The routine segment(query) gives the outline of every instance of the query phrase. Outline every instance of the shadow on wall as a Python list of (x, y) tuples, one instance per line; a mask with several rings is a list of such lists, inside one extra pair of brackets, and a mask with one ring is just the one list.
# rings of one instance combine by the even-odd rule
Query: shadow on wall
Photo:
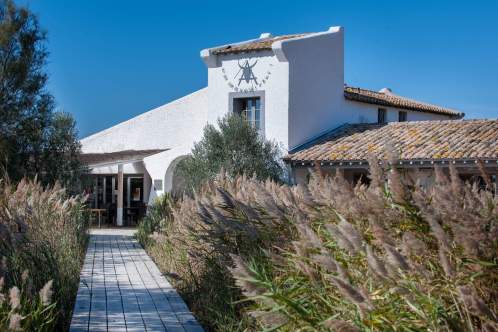
[(177, 171), (177, 167), (179, 163), (183, 160), (189, 156), (183, 155), (174, 159), (170, 164), (166, 172), (164, 182), (164, 192), (170, 192), (173, 197), (177, 197), (183, 194), (185, 190), (185, 179)]

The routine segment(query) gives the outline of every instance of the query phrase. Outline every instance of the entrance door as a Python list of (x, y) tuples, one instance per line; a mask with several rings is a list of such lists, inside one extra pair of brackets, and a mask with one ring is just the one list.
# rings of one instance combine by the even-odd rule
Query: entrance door
[(125, 178), (126, 182), (124, 187), (123, 204), (125, 212), (125, 217), (128, 225), (135, 225), (142, 216), (144, 211), (143, 196), (144, 184), (143, 177), (136, 177), (130, 176)]

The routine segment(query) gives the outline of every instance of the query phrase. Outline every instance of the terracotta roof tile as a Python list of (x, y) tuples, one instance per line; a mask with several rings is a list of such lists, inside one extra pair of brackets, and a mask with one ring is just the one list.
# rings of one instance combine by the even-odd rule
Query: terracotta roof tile
[(400, 108), (414, 111), (427, 112), (439, 114), (450, 115), (461, 119), (465, 114), (454, 110), (406, 98), (387, 92), (378, 92), (370, 90), (354, 87), (345, 86), (344, 91), (344, 95), (346, 99), (354, 101), (361, 102), (383, 106), (390, 107)]
[(229, 45), (218, 48), (212, 51), (212, 54), (218, 55), (221, 54), (226, 54), (246, 52), (253, 51), (268, 50), (272, 50), (272, 44), (277, 41), (289, 39), (299, 37), (306, 35), (307, 34), (293, 34), (289, 35), (285, 35), (256, 40), (244, 43), (238, 44)]
[(393, 122), (385, 125), (373, 124), (361, 124), (345, 125), (302, 147), (284, 158), (287, 161), (357, 161), (366, 160), (371, 153), (375, 154), (381, 159), (385, 159), (384, 153), (386, 146), (391, 146), (400, 152), (400, 160), (456, 159), (466, 159), (481, 158), (498, 159), (498, 120), (448, 120), (441, 121)]

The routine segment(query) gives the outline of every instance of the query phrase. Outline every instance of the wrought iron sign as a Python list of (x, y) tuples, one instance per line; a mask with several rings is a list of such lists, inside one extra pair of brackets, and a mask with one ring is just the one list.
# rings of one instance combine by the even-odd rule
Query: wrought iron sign
[(251, 61), (250, 59), (246, 59), (242, 60), (238, 60), (237, 66), (237, 70), (235, 73), (231, 73), (224, 67), (221, 69), (223, 77), (229, 87), (237, 92), (248, 92), (255, 91), (263, 87), (271, 77), (271, 68), (274, 65), (270, 63), (268, 70), (261, 70), (262, 65), (257, 66), (258, 64), (258, 60)]

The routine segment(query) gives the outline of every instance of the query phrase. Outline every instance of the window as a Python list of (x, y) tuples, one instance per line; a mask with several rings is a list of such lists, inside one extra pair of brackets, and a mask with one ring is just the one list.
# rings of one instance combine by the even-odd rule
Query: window
[(380, 108), (378, 110), (378, 123), (381, 124), (385, 124), (386, 122), (386, 109)]
[(398, 116), (399, 117), (398, 121), (401, 122), (406, 122), (407, 120), (407, 112), (405, 111), (399, 111)]
[(258, 130), (258, 131), (262, 129), (261, 112), (261, 102), (259, 97), (252, 98), (240, 98), (234, 99), (234, 112), (239, 114), (252, 126)]

